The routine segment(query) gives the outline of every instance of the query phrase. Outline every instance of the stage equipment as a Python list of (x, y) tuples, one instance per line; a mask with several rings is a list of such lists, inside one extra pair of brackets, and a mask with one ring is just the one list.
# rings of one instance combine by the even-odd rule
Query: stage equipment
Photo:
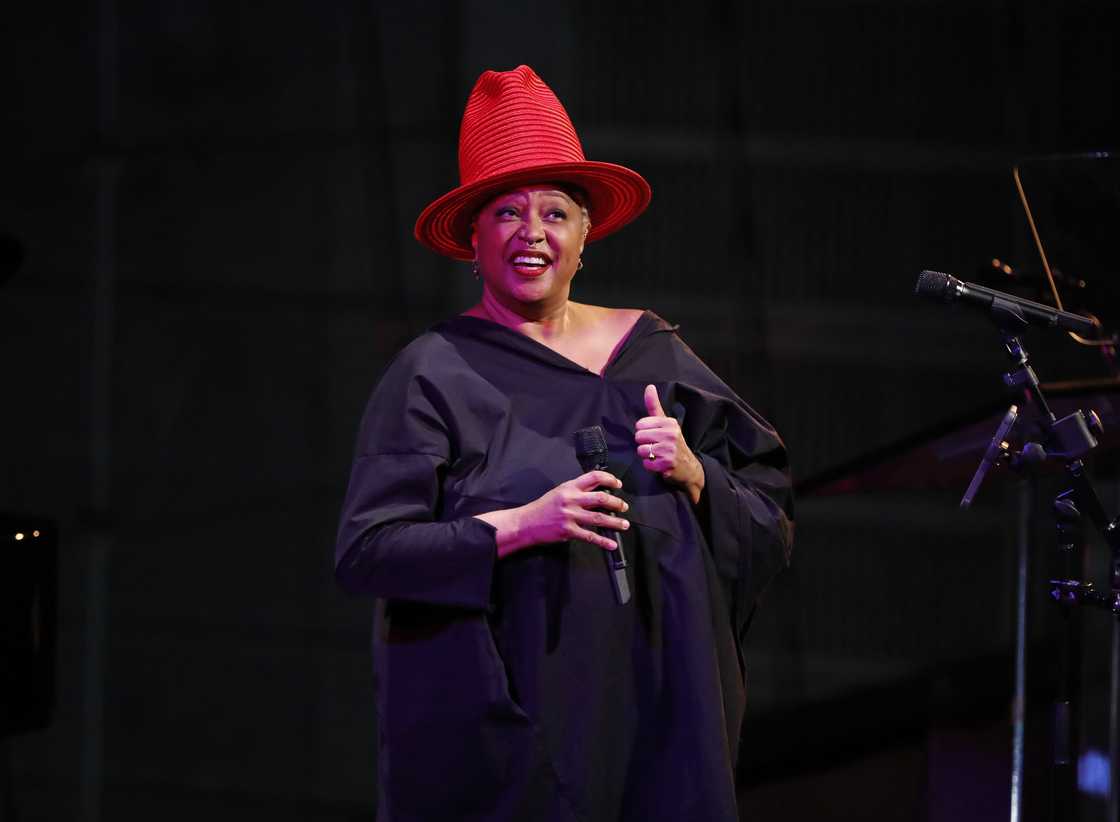
[(915, 290), (917, 295), (947, 302), (960, 301), (989, 309), (998, 325), (1009, 327), (1033, 325), (1059, 328), (1084, 335), (1096, 336), (1100, 328), (1098, 320), (1063, 311), (1029, 300), (972, 283), (962, 281), (951, 275), (927, 270), (920, 273)]
[[(1110, 520), (1089, 478), (1083, 460), (1096, 447), (1103, 428), (1096, 411), (1083, 412), (1080, 408), (1058, 419), (1052, 410), (1017, 332), (1028, 323), (1021, 298), (1005, 299), (1003, 294), (984, 289), (993, 295), (989, 304), (1014, 368), (1002, 376), (1005, 386), (1021, 394), (1024, 404), (1037, 410), (1035, 424), (1039, 442), (1026, 441), (1016, 453), (1009, 444), (1010, 433), (1019, 417), (1017, 404), (1011, 406), (992, 439), (960, 505), (968, 508), (990, 466), (1002, 461), (1027, 474), (1046, 460), (1061, 460), (1072, 485), (1055, 498), (1054, 511), (1065, 578), (1050, 580), (1052, 597), (1063, 607), (1063, 640), (1059, 656), (1057, 697), (1054, 708), (1051, 807), (1051, 819), (1070, 819), (1076, 804), (1076, 737), (1080, 623), (1071, 605), (1090, 605), (1108, 610), (1120, 621), (1120, 518)], [(1108, 544), (1112, 555), (1111, 594), (1096, 592), (1092, 583), (1074, 578), (1082, 512), (1086, 514)], [(1012, 819), (1017, 819), (1021, 787), (1021, 716), (1016, 716), (1019, 768), (1013, 772)], [(1072, 329), (1055, 310), (1031, 302), (1028, 315), (1036, 319), (1047, 317), (1045, 324)], [(920, 275), (917, 293), (926, 295), (946, 286), (942, 276), (926, 271)], [(1016, 711), (1021, 711), (1025, 692), (1016, 694)], [(1021, 661), (1022, 647), (1017, 650), (1017, 670)]]
[[(1051, 581), (1053, 599), (1063, 605), (1064, 631), (1059, 697), (1054, 718), (1054, 786), (1050, 815), (1073, 813), (1076, 786), (1073, 699), (1077, 689), (1072, 661), (1080, 659), (1073, 604), (1089, 604), (1113, 612), (1109, 742), (1111, 770), (1108, 818), (1120, 819), (1120, 558), (1116, 520), (1109, 521), (1085, 473), (1082, 458), (1096, 447), (1103, 430), (1096, 413), (1074, 409), (1060, 418), (1051, 411), (1016, 332), (1030, 323), (1065, 329), (1076, 343), (1099, 350), (1113, 378), (1113, 390), (1120, 386), (1117, 358), (1120, 291), (1115, 262), (1115, 227), (1120, 221), (1120, 162), (1109, 152), (1031, 158), (1012, 168), (1012, 176), (1045, 277), (1036, 302), (933, 272), (921, 273), (917, 294), (986, 305), (1003, 333), (1005, 347), (1018, 367), (1004, 376), (1007, 386), (1019, 391), (1041, 411), (1036, 443), (1029, 434), (1019, 452), (1013, 452), (1007, 440), (1019, 414), (1014, 404), (989, 444), (961, 504), (967, 508), (992, 464), (1006, 463), (1027, 476), (1049, 460), (1064, 462), (1073, 487), (1056, 498), (1054, 508), (1062, 564), (1069, 563), (1063, 579)], [(1020, 519), (1020, 574), (1011, 819), (1018, 821), (1022, 795), (1022, 709), (1026, 566), (1025, 561), (1027, 510)], [(1104, 535), (1112, 553), (1111, 593), (1097, 592), (1090, 583), (1073, 578), (1082, 511)], [(1029, 280), (1004, 260), (994, 259), (984, 273), (1000, 282), (1023, 284)], [(1028, 506), (1033, 496), (1023, 493), (1023, 504)], [(1086, 318), (1065, 310), (1066, 303)]]
[[(1069, 466), (1091, 455), (1095, 470), (1116, 473), (1120, 463), (1120, 368), (1115, 357), (1120, 323), (1120, 285), (1115, 258), (1115, 227), (1120, 224), (1120, 158), (1110, 153), (1099, 153), (1030, 159), (1013, 168), (1013, 178), (1041, 264), (1040, 268), (1008, 262), (1003, 256), (985, 261), (973, 277), (984, 285), (956, 282), (982, 298), (997, 321), (1008, 318), (1012, 338), (1032, 314), (1046, 325), (1057, 312), (1093, 322), (1094, 340), (1069, 330), (1073, 340), (1103, 356), (1110, 378), (1064, 379), (1039, 385), (1020, 342), (1003, 341), (1015, 363), (1009, 387), (1027, 395), (1035, 391), (1047, 401), (1050, 415), (1022, 401), (992, 403), (796, 483), (797, 497), (907, 490), (950, 490), (969, 484), (962, 506), (970, 505), (983, 484), (1017, 478), (1017, 567), (1012, 726), (1011, 821), (1019, 822), (1022, 812), (1026, 703), (1026, 665), (1030, 547), (1034, 490), (1042, 476), (1070, 476), (1074, 494), (1059, 495), (1054, 511), (1062, 561), (1072, 562), (1079, 543), (1081, 516), (1102, 517), (1098, 506), (1085, 507), (1076, 490), (1086, 481), (1083, 470), (1076, 482)], [(1117, 562), (1114, 550), (1112, 591), (1099, 591), (1067, 569), (1047, 589), (1062, 604), (1067, 660), (1077, 660), (1076, 602), (1085, 601), (1116, 613)], [(1113, 620), (1109, 755), (1111, 766), (1108, 819), (1120, 819), (1120, 615)], [(1077, 728), (1063, 693), (1054, 714), (1065, 754), (1077, 752), (1065, 728)], [(931, 289), (938, 282), (942, 299), (958, 296), (949, 276), (931, 272)], [(1075, 764), (1055, 768), (1072, 791)], [(1065, 674), (1058, 685), (1070, 694), (1077, 692)], [(1058, 797), (1067, 809), (1073, 809), (1072, 792)], [(1117, 521), (1106, 522), (1115, 538)]]
[(43, 518), (0, 514), (0, 614), (0, 737), (41, 729), (49, 725), (54, 703), (54, 682), (57, 590), (57, 536), (54, 524)]
[[(1111, 152), (1080, 153), (1027, 159), (1012, 168), (1013, 181), (1039, 257), (1045, 285), (1038, 296), (1063, 311), (1066, 305), (1097, 320), (1100, 327), (1092, 336), (1070, 330), (1069, 336), (1076, 342), (1099, 351), (1112, 377), (1120, 377), (1120, 364), (1117, 360), (1120, 291), (1115, 259), (1115, 227), (1120, 221), (1120, 164)], [(1120, 613), (1112, 622), (1109, 722), (1110, 773), (1107, 818), (1120, 820)], [(1078, 753), (1073, 747), (1074, 718), (1057, 711), (1055, 718), (1055, 775), (1064, 770), (1069, 772), (1061, 794), (1052, 796), (1056, 803), (1064, 798), (1071, 809), (1074, 796), (1073, 766), (1064, 760)], [(1075, 500), (1064, 498), (1054, 502), (1062, 563), (1072, 563), (1078, 541), (1066, 538), (1080, 533), (1072, 523), (1081, 516)], [(1076, 694), (1078, 689), (1068, 659), (1080, 660), (1079, 635), (1071, 607), (1064, 607), (1065, 639), (1059, 693)], [(1054, 586), (1054, 599), (1068, 606), (1095, 596), (1097, 605), (1105, 605), (1090, 588), (1076, 586), (1071, 564), (1064, 575), (1067, 583)], [(1120, 580), (1115, 544), (1109, 543), (1113, 554), (1111, 587), (1115, 596)], [(1018, 794), (1013, 781), (1013, 806), (1021, 796), (1021, 779)], [(1019, 775), (1022, 770), (1021, 754), (1014, 763)], [(1084, 432), (1067, 429), (1072, 436), (1083, 438)], [(1014, 276), (1011, 266), (1002, 265), (1005, 274)], [(1051, 816), (1055, 816), (1059, 805), (1051, 803)], [(1095, 520), (1102, 512), (1092, 511)], [(1110, 609), (1117, 615), (1115, 601)]]
[[(1027, 443), (1013, 450), (1008, 442), (1013, 428), (1001, 433), (1009, 411), (1004, 401), (993, 401), (969, 413), (917, 433), (798, 482), (794, 491), (798, 498), (905, 491), (947, 491), (962, 488), (975, 474), (977, 460), (988, 454), (993, 442), (1008, 443), (992, 461), (993, 470), (981, 479), (990, 485), (1016, 479), (1016, 579), (1014, 595), (1016, 613), (1013, 653), (1012, 748), (1012, 822), (1025, 818), (1021, 814), (1027, 702), (1028, 594), (1035, 584), (1030, 574), (1032, 504), (1036, 479), (1061, 475), (1064, 470), (1059, 461), (1047, 458), (1032, 429), (1035, 423), (1024, 404), (1017, 404), (1014, 432), (1030, 432)], [(1120, 379), (1100, 379), (1041, 383), (1041, 388), (1055, 417), (1064, 418), (1085, 407), (1095, 408), (1103, 424), (1092, 459), (1096, 470), (1116, 473), (1120, 468)], [(996, 428), (998, 440), (991, 434)]]
[(1005, 438), (1008, 436), (1018, 417), (1018, 407), (1013, 404), (1004, 417), (990, 443), (970, 483), (960, 504), (963, 509), (969, 507), (986, 474), (995, 463), (1006, 456), (1009, 450), (1009, 444)]

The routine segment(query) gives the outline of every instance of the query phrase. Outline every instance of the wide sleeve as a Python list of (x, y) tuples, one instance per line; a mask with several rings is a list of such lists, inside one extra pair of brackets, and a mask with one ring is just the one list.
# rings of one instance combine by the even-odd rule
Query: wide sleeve
[(703, 466), (706, 484), (697, 510), (718, 571), (732, 597), (736, 627), (740, 632), (746, 628), (759, 596), (775, 575), (789, 564), (794, 534), (792, 486), (786, 450), (776, 431), (705, 366), (681, 343), (682, 380), (676, 384), (674, 405), (686, 439)]
[(489, 606), (491, 580), (496, 559), (495, 528), (474, 517), (442, 520), (441, 481), (455, 458), (457, 426), (453, 406), (439, 387), (439, 377), (421, 369), (407, 351), (391, 365), (370, 399), (361, 424), (353, 467), (342, 511), (335, 552), (336, 579), (349, 592), (449, 606), (484, 609)]

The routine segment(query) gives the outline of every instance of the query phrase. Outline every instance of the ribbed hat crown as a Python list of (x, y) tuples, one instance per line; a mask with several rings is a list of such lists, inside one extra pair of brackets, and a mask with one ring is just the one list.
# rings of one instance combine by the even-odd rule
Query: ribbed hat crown
[(554, 93), (529, 66), (522, 65), (511, 72), (486, 71), (479, 78), (466, 105), (460, 131), (459, 162), (461, 185), (536, 166), (585, 161), (582, 146), (566, 110)]

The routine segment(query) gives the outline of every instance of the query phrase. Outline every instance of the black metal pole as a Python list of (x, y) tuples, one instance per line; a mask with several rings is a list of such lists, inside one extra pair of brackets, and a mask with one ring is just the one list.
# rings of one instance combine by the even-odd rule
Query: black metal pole
[(1111, 634), (1111, 651), (1109, 689), (1109, 731), (1108, 735), (1109, 755), (1109, 786), (1106, 818), (1112, 822), (1120, 820), (1120, 763), (1120, 733), (1118, 733), (1118, 722), (1120, 711), (1120, 699), (1118, 695), (1120, 680), (1120, 615), (1114, 615)]
[[(1079, 692), (1080, 644), (1080, 622), (1076, 599), (1059, 595), (1061, 618), (1056, 695), (1053, 709), (1051, 786), (1050, 791), (1050, 819), (1056, 822), (1074, 822), (1077, 818), (1077, 730), (1078, 726), (1077, 697)], [(1053, 505), (1058, 542), (1060, 576), (1068, 581), (1081, 578), (1077, 562), (1080, 531), (1080, 513), (1072, 500), (1075, 492), (1071, 489), (1058, 495)]]
[(1025, 722), (1026, 706), (1026, 660), (1028, 613), (1029, 563), (1034, 517), (1034, 501), (1036, 494), (1036, 482), (1032, 474), (1028, 474), (1019, 484), (1017, 490), (1018, 501), (1016, 619), (1014, 690), (1012, 709), (1012, 758), (1010, 822), (1020, 822), (1023, 806)]

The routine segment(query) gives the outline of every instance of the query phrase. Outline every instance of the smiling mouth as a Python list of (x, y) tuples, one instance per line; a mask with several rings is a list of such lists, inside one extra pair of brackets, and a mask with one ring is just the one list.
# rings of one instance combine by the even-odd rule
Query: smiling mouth
[(548, 256), (540, 253), (519, 253), (514, 255), (510, 258), (510, 262), (513, 268), (520, 273), (531, 276), (540, 274), (551, 265), (551, 261)]

